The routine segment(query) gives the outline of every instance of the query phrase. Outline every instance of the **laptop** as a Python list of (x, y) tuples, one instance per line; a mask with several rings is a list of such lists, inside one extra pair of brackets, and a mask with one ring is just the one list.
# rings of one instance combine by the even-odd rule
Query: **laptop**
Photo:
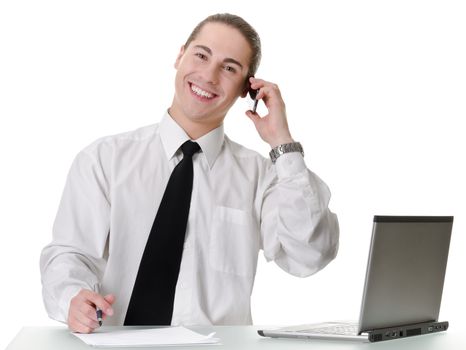
[(347, 340), (365, 342), (376, 342), (445, 331), (449, 325), (446, 321), (438, 321), (453, 222), (453, 216), (374, 216), (372, 234), (360, 314), (359, 323), (324, 322), (319, 324), (295, 326), (269, 330), (258, 330), (259, 335), (266, 337)]

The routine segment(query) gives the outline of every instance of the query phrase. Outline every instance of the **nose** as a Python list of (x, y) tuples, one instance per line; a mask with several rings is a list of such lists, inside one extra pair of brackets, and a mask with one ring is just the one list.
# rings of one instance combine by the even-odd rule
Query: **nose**
[(218, 84), (219, 72), (219, 70), (216, 64), (212, 63), (208, 65), (204, 69), (203, 73), (203, 77), (205, 80), (205, 82), (215, 85)]

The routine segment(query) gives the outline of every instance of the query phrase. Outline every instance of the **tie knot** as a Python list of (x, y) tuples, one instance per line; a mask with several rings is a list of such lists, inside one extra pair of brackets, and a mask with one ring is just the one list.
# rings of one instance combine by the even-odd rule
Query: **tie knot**
[(189, 141), (188, 139), (181, 147), (181, 149), (185, 158), (186, 156), (191, 157), (200, 150), (200, 146), (195, 142)]

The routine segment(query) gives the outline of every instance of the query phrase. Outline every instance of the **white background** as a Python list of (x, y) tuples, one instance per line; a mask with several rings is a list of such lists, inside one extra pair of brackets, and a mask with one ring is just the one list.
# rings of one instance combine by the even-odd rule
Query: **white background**
[[(42, 302), (38, 260), (41, 248), (51, 240), (51, 229), (68, 170), (76, 153), (97, 138), (158, 122), (173, 97), (174, 61), (180, 47), (196, 24), (208, 15), (217, 12), (231, 12), (241, 15), (257, 29), (263, 40), (263, 62), (256, 76), (278, 84), (285, 99), (292, 135), (304, 145), (307, 165), (327, 182), (333, 194), (330, 208), (339, 215), (341, 231), (340, 251), (336, 260), (312, 278), (300, 279), (287, 275), (273, 263), (267, 264), (261, 254), (253, 297), (253, 316), (256, 324), (289, 324), (334, 319), (355, 319), (358, 315), (373, 214), (424, 215), (455, 215), (455, 220), (441, 314), (454, 328), (464, 323), (465, 300), (464, 271), (466, 178), (464, 124), (466, 113), (466, 4), (461, 1), (227, 1), (66, 1), (2, 1), (0, 5), (0, 253), (1, 289), (0, 348), (4, 348), (23, 325), (57, 325), (47, 318)], [(268, 146), (262, 142), (244, 112), (248, 106), (245, 100), (239, 100), (226, 118), (226, 132), (233, 139), (267, 156)]]

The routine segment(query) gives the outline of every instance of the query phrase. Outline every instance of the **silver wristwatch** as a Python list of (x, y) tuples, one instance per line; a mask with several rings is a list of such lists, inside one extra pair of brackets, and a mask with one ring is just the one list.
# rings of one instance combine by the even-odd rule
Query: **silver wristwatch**
[(304, 156), (303, 148), (299, 142), (292, 142), (294, 143), (289, 143), (280, 145), (272, 149), (269, 154), (273, 164), (274, 163), (276, 162), (277, 158), (286, 153), (293, 152), (299, 152)]

